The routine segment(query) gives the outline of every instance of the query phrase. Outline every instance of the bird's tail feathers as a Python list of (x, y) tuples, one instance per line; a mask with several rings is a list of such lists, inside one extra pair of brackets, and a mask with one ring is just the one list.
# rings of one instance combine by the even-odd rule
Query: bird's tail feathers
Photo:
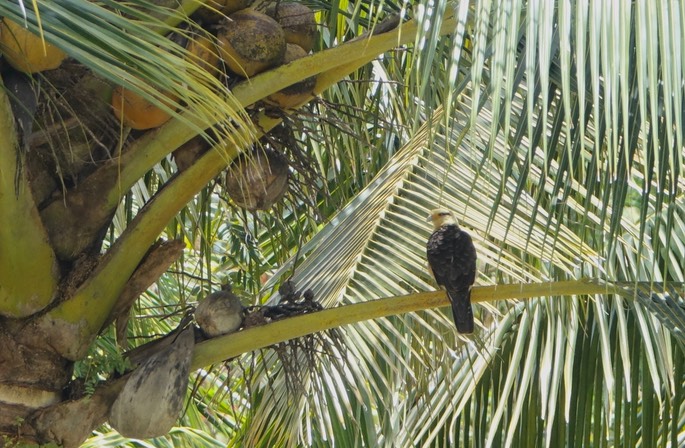
[(448, 291), (448, 296), (450, 300), (454, 321), (459, 333), (469, 334), (474, 332), (474, 320), (472, 308), (470, 300), (470, 290), (463, 291)]

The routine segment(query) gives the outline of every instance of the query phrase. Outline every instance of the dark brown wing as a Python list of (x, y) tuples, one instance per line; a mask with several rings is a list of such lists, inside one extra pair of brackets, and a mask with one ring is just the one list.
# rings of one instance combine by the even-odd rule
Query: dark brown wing
[(472, 333), (474, 329), (474, 322), (472, 309), (470, 301), (470, 286), (475, 282), (476, 268), (476, 252), (470, 235), (453, 225), (446, 225), (433, 232), (427, 243), (427, 259), (437, 283), (445, 288), (451, 303), (455, 323), (459, 332), (464, 333)]

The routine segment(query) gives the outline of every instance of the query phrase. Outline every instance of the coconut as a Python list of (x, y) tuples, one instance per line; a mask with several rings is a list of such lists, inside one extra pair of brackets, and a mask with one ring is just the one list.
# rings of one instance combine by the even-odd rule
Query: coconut
[(286, 42), (300, 46), (307, 52), (311, 51), (314, 45), (317, 34), (317, 27), (314, 12), (306, 6), (299, 3), (291, 2), (286, 3), (282, 1), (271, 5), (266, 10), (266, 14), (276, 20), (281, 26), (285, 33)]
[(251, 211), (268, 209), (280, 200), (287, 190), (288, 185), (289, 169), (286, 157), (271, 150), (257, 149), (248, 157), (242, 157), (230, 166), (227, 173), (225, 187), (229, 195), (237, 205)]
[(246, 8), (252, 3), (252, 0), (208, 0), (203, 7), (202, 7), (193, 15), (210, 23), (214, 23), (220, 21), (225, 16)]
[[(274, 104), (284, 109), (294, 107), (304, 102), (311, 96), (316, 83), (316, 77), (312, 76), (285, 88), (267, 97), (267, 102)], [(287, 44), (286, 54), (284, 60), (284, 64), (286, 64), (306, 56), (307, 54), (304, 49), (294, 44)]]
[(194, 332), (192, 326), (179, 333), (171, 345), (152, 355), (133, 372), (111, 407), (109, 420), (110, 424), (125, 437), (142, 439), (162, 436), (170, 430), (180, 416), (187, 389), (194, 343)]
[(189, 38), (186, 48), (189, 54), (188, 59), (196, 63), (201, 68), (215, 76), (219, 75), (219, 64), (220, 60), (218, 52), (218, 47), (214, 40), (205, 35), (197, 35), (190, 39)]
[(20, 71), (27, 73), (34, 73), (42, 71), (54, 69), (60, 66), (66, 55), (63, 51), (32, 33), (27, 29), (15, 22), (7, 18), (3, 18), (0, 22), (0, 48), (6, 60), (11, 66)]
[(252, 9), (245, 9), (230, 15), (221, 27), (217, 36), (219, 43), (219, 53), (229, 70), (242, 77), (250, 77), (282, 63), (286, 49), (285, 34), (279, 24), (273, 19)]
[(241, 327), (243, 320), (243, 308), (240, 300), (236, 295), (232, 293), (230, 287), (225, 287), (223, 290), (215, 292), (209, 295), (199, 303), (195, 311), (195, 320), (205, 335), (211, 338), (234, 332)]
[[(137, 130), (144, 130), (159, 127), (172, 117), (169, 113), (155, 105), (136, 93), (119, 86), (113, 90), (111, 102), (115, 116), (127, 126)], [(177, 101), (174, 96), (167, 94), (171, 101)], [(167, 105), (174, 110), (175, 106), (171, 102)]]

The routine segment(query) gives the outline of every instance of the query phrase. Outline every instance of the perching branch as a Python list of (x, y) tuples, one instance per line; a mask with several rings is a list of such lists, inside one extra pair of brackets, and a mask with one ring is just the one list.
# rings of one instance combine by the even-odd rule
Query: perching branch
[[(191, 370), (211, 365), (236, 356), (281, 342), (341, 326), (383, 317), (450, 305), (444, 290), (382, 299), (338, 307), (281, 320), (265, 325), (251, 328), (224, 336), (215, 338), (196, 345)], [(479, 302), (512, 299), (528, 299), (536, 297), (605, 294), (620, 294), (626, 292), (625, 288), (595, 281), (579, 280), (571, 281), (472, 287), (471, 302)]]

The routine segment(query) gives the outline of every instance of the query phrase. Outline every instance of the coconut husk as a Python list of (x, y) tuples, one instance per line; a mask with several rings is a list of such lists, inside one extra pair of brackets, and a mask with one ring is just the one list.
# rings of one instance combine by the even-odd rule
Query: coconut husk
[(217, 35), (220, 56), (229, 70), (239, 76), (244, 77), (250, 77), (277, 65), (281, 64), (285, 55), (286, 47), (285, 34), (280, 25), (272, 18), (264, 14), (248, 8), (232, 14), (222, 23)]
[(187, 389), (194, 343), (194, 331), (192, 325), (180, 332), (174, 341), (167, 347), (151, 356), (134, 371), (112, 406), (109, 418), (110, 425), (126, 437), (143, 439), (161, 436), (165, 434), (174, 426), (180, 415)]
[(284, 156), (270, 149), (256, 149), (250, 155), (241, 157), (228, 168), (225, 185), (226, 190), (233, 201), (240, 207), (252, 211), (269, 209), (282, 198), (288, 188), (289, 168), (288, 161)]
[(304, 49), (307, 53), (313, 49), (317, 35), (317, 26), (314, 12), (309, 8), (302, 4), (294, 2), (277, 2), (267, 7), (265, 13), (276, 20), (284, 30), (286, 42), (297, 45)]

